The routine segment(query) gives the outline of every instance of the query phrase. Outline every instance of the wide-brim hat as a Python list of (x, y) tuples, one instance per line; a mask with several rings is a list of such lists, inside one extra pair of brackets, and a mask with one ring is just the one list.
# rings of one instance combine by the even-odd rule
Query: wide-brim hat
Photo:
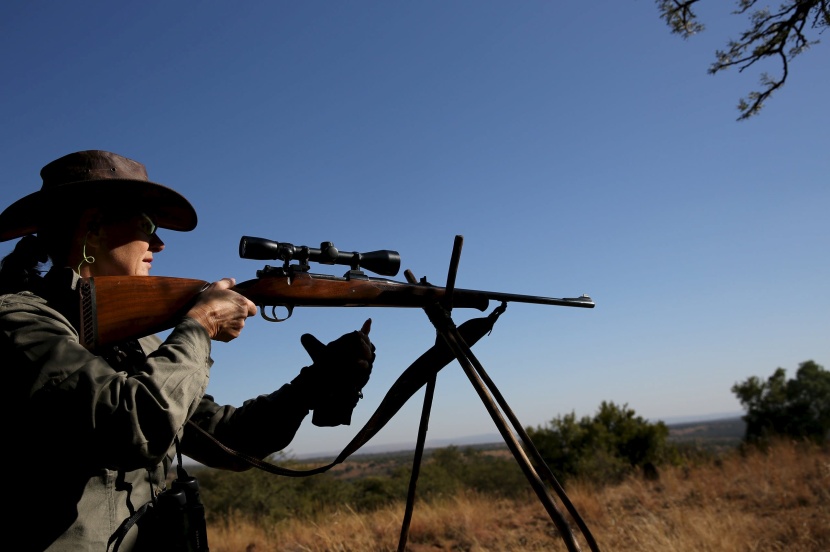
[(69, 154), (44, 166), (40, 172), (43, 182), (41, 189), (16, 201), (0, 213), (0, 242), (36, 233), (41, 230), (51, 213), (59, 213), (80, 207), (114, 207), (145, 212), (152, 217), (158, 227), (178, 231), (191, 231), (197, 226), (197, 216), (195, 210), (188, 200), (179, 193), (164, 185), (149, 181), (145, 166), (138, 162), (113, 153), (97, 150), (89, 150)]

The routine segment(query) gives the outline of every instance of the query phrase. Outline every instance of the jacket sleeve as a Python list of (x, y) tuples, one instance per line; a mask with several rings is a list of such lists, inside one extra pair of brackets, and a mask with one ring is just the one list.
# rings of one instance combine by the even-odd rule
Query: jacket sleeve
[(284, 449), (293, 439), (303, 420), (309, 413), (306, 402), (291, 384), (286, 384), (272, 393), (247, 400), (239, 407), (216, 404), (211, 395), (205, 395), (191, 421), (197, 425), (202, 431), (186, 425), (182, 442), (182, 452), (191, 458), (211, 467), (240, 471), (250, 469), (251, 465), (240, 460), (217, 445), (206, 433), (233, 450), (260, 459)]
[(174, 328), (167, 339), (132, 373), (116, 370), (102, 358), (85, 349), (79, 342), (77, 332), (65, 317), (50, 307), (43, 299), (28, 293), (0, 296), (0, 354), (4, 358), (5, 370), (13, 372), (15, 400), (22, 409), (20, 419), (23, 451), (29, 443), (38, 450), (49, 449), (53, 455), (67, 455), (84, 464), (115, 469), (131, 470), (156, 465), (166, 456), (174, 438), (188, 419), (197, 409), (208, 384), (210, 364), (210, 340), (206, 331), (194, 320), (186, 318)]

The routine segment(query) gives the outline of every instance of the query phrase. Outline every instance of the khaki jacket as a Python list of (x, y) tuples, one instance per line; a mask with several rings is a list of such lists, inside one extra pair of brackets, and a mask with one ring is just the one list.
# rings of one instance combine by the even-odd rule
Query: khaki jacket
[[(162, 342), (156, 335), (141, 339), (140, 363), (128, 368), (116, 367), (80, 345), (77, 332), (59, 305), (72, 304), (72, 291), (78, 279), (75, 274), (55, 296), (70, 299), (62, 303), (49, 294), (51, 300), (26, 292), (0, 296), (0, 372), (3, 376), (2, 392), (7, 406), (4, 480), (11, 483), (11, 492), (6, 492), (3, 539), (20, 550), (107, 551), (109, 540), (125, 519), (167, 487), (168, 473), (175, 458), (174, 438), (179, 437), (183, 454), (207, 466), (235, 470), (249, 469), (185, 423), (190, 420), (233, 449), (261, 459), (288, 446), (308, 411), (289, 385), (245, 402), (241, 407), (220, 406), (205, 394), (213, 361), (210, 357), (211, 342), (206, 331), (195, 321), (185, 317)], [(136, 540), (141, 530), (139, 523), (131, 529), (118, 550), (139, 550)]]

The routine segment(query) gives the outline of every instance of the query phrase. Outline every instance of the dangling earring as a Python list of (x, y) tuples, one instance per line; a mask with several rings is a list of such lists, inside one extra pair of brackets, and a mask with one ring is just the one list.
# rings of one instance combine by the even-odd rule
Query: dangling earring
[(80, 268), (85, 262), (91, 265), (95, 262), (95, 258), (86, 254), (86, 246), (88, 237), (90, 232), (88, 231), (85, 236), (82, 248), (82, 255), (83, 257), (76, 270), (77, 273), (80, 274)]

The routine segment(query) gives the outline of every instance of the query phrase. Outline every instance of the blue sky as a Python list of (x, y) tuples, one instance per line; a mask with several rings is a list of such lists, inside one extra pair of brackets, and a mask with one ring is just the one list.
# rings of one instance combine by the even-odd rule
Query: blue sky
[[(238, 258), (238, 241), (243, 234), (314, 247), (327, 240), (346, 251), (399, 250), (403, 268), (444, 286), (455, 236), (464, 236), (457, 287), (556, 297), (590, 294), (598, 305), (593, 310), (513, 304), (474, 351), (523, 425), (537, 427), (563, 414), (593, 415), (603, 400), (625, 404), (650, 421), (742, 411), (730, 386), (753, 375), (765, 378), (781, 366), (793, 377), (800, 361), (830, 364), (830, 257), (828, 253), (830, 48), (822, 43), (793, 61), (789, 80), (757, 118), (738, 123), (737, 100), (757, 87), (760, 71), (778, 72), (778, 65), (707, 75), (715, 51), (745, 28), (745, 20), (729, 15), (732, 3), (707, 2), (700, 11), (708, 31), (687, 41), (670, 34), (652, 1), (506, 2), (456, 0), (451, 2), (71, 2), (6, 2), (0, 9), (2, 207), (40, 187), (39, 169), (58, 156), (84, 149), (106, 149), (144, 162), (152, 178), (188, 196), (200, 215), (193, 233), (161, 232), (168, 248), (156, 257), (152, 274), (214, 280), (227, 276), (247, 281), (265, 263)], [(221, 403), (236, 404), (279, 387), (310, 362), (299, 341), (304, 332), (327, 342), (371, 319), (378, 358), (350, 427), (318, 429), (306, 421), (287, 454), (339, 452), (365, 422), (402, 370), (434, 342), (434, 328), (417, 309), (305, 309), (278, 325), (253, 317), (235, 342), (215, 345), (209, 392)], [(456, 362), (439, 373), (429, 435), (432, 440), (495, 433), (495, 426)], [(415, 443), (423, 395), (419, 392), (369, 444)], [(479, 312), (455, 310), (458, 325)], [(341, 275), (344, 269), (317, 266), (319, 272)], [(1, 243), (0, 256), (9, 252), (14, 243)]]

